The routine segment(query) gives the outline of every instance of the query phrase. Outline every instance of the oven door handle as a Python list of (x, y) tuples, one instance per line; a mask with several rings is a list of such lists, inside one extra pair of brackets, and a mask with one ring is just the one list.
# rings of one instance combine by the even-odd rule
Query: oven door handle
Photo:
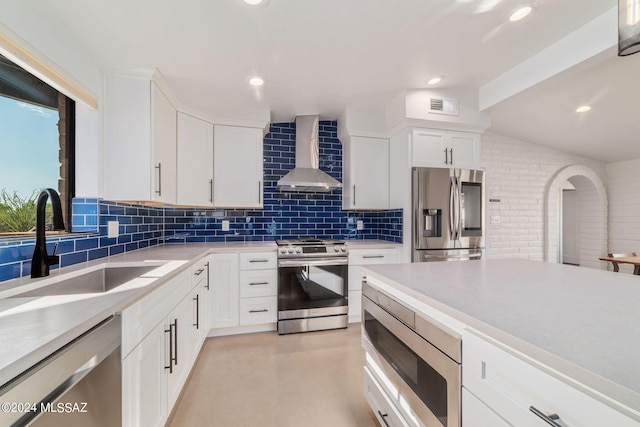
[(348, 257), (336, 257), (334, 258), (312, 259), (308, 258), (302, 259), (283, 259), (278, 261), (278, 267), (292, 267), (315, 266), (321, 266), (344, 265), (348, 265)]

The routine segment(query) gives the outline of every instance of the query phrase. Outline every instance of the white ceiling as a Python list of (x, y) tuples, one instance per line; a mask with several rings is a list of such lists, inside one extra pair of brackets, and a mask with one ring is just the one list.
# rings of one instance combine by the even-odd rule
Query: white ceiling
[[(348, 106), (384, 105), (403, 89), (425, 88), (427, 79), (435, 75), (447, 76), (439, 88), (476, 89), (617, 5), (617, 0), (537, 0), (533, 14), (521, 22), (511, 23), (506, 19), (522, 0), (271, 0), (266, 7), (250, 7), (238, 0), (120, 0), (98, 1), (74, 0), (42, 0), (19, 7), (30, 8), (33, 18), (55, 22), (58, 29), (71, 36), (101, 69), (158, 67), (178, 98), (191, 108), (216, 115), (231, 116), (237, 112), (271, 110), (272, 121), (291, 121), (296, 114), (320, 114), (323, 119), (336, 119)], [(490, 108), (494, 132), (608, 161), (640, 157), (640, 145), (632, 147), (640, 128), (627, 112), (639, 87), (631, 76), (639, 74), (640, 56), (601, 62), (592, 70), (543, 83)], [(260, 90), (250, 88), (246, 80), (255, 73), (264, 76), (268, 83)], [(580, 117), (572, 111), (582, 102), (594, 102), (592, 111)], [(623, 143), (620, 150), (611, 149), (618, 142)], [(15, 3), (25, 0), (6, 0), (5, 5)], [(609, 76), (600, 81), (598, 75)], [(11, 18), (4, 21), (11, 27)]]

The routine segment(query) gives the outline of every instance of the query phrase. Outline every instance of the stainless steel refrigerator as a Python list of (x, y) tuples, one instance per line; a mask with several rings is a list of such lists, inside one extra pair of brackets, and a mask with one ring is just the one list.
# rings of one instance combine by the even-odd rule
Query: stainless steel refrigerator
[(449, 168), (412, 168), (412, 262), (463, 260), (473, 260), (482, 258), (484, 248), (484, 217), (485, 213), (484, 178), (484, 171)]

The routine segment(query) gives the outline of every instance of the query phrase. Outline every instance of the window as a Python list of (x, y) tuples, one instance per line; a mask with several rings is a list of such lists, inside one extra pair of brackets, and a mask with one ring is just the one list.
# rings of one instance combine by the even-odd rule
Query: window
[(35, 229), (35, 203), (41, 188), (54, 188), (60, 195), (67, 231), (71, 231), (71, 201), (74, 195), (74, 164), (75, 104), (72, 100), (2, 56), (0, 56), (0, 236), (12, 236), (30, 232)]

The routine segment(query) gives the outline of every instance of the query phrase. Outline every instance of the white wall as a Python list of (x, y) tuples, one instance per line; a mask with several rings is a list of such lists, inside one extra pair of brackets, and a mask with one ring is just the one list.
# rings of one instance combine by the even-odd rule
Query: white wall
[[(487, 224), (487, 238), (486, 245), (488, 258), (509, 258), (513, 257), (544, 260), (545, 242), (546, 190), (558, 171), (569, 165), (582, 165), (592, 169), (602, 180), (606, 181), (605, 164), (571, 154), (491, 133), (486, 131), (482, 136), (481, 162), (486, 171), (487, 199), (499, 199), (500, 203), (487, 201), (486, 217), (500, 216), (500, 224)], [(587, 233), (588, 229), (581, 232)]]
[[(640, 159), (622, 162), (606, 164), (607, 186), (609, 198), (609, 228), (608, 251), (614, 253), (640, 252)], [(632, 267), (621, 265), (620, 272), (632, 272)]]
[(579, 251), (579, 243), (578, 239), (579, 233), (579, 226), (576, 191), (563, 189), (562, 192), (562, 259), (563, 263), (575, 264), (579, 264), (580, 260)]

